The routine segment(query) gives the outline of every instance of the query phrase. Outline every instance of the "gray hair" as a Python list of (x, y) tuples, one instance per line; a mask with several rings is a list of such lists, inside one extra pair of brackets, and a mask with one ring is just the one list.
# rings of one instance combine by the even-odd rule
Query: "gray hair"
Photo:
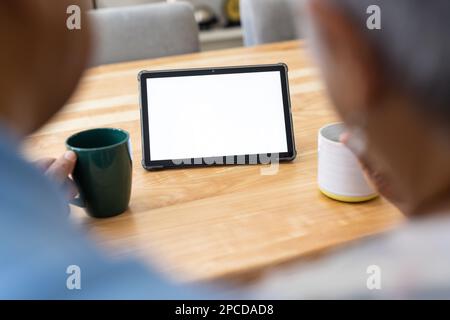
[[(415, 98), (419, 100), (420, 111), (443, 121), (446, 127), (450, 128), (450, 0), (334, 0), (335, 5), (349, 15), (369, 38), (385, 63), (386, 68), (385, 72), (394, 82), (400, 85)], [(370, 15), (366, 11), (370, 5), (378, 5), (381, 10), (381, 30), (369, 30), (365, 24)]]

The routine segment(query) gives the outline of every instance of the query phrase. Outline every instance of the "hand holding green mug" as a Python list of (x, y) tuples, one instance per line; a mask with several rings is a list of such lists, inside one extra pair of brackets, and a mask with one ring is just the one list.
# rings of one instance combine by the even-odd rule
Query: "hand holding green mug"
[(124, 212), (128, 207), (131, 195), (132, 175), (132, 163), (130, 145), (130, 138), (128, 132), (119, 129), (105, 128), (84, 131), (67, 138), (66, 147), (76, 153), (78, 159), (72, 176), (79, 190), (80, 198), (72, 204), (84, 207), (89, 215), (96, 218), (105, 218), (115, 216)]

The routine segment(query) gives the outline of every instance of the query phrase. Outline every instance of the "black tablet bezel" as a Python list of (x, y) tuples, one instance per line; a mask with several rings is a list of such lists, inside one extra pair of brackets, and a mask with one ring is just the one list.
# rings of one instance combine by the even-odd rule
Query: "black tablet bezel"
[[(208, 166), (218, 158), (222, 158), (222, 163), (213, 165), (259, 164), (266, 162), (260, 160), (265, 154), (253, 155), (228, 155), (210, 158), (180, 159), (174, 159), (151, 161), (151, 155), (148, 120), (147, 83), (146, 79), (155, 78), (193, 76), (211, 75), (266, 72), (275, 71), (280, 72), (284, 110), (287, 143), (288, 147), (288, 152), (280, 153), (276, 159), (279, 161), (293, 161), (296, 157), (296, 151), (291, 108), (288, 77), (288, 70), (287, 65), (280, 63), (281, 64), (250, 66), (224, 67), (216, 68), (189, 69), (175, 70), (145, 71), (141, 71), (138, 76), (140, 84), (141, 129), (142, 133), (142, 164), (145, 169), (150, 170), (173, 168), (197, 167)], [(235, 161), (229, 161), (232, 157)]]

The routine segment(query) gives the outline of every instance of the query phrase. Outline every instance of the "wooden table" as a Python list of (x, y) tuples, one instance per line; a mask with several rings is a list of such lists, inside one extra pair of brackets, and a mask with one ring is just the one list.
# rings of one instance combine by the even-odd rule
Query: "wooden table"
[[(95, 127), (119, 127), (131, 132), (134, 159), (133, 176), (133, 192), (129, 211), (118, 217), (105, 220), (91, 219), (78, 210), (74, 210), (73, 219), (93, 234), (95, 240), (115, 258), (134, 254), (155, 265), (170, 276), (182, 281), (204, 280), (238, 276), (245, 273), (255, 272), (332, 248), (350, 241), (387, 230), (402, 221), (401, 214), (382, 198), (363, 204), (345, 204), (328, 199), (318, 192), (316, 181), (317, 147), (317, 130), (325, 124), (336, 121), (336, 117), (326, 96), (316, 68), (311, 63), (304, 44), (300, 42), (286, 42), (251, 48), (243, 48), (103, 66), (87, 71), (76, 93), (64, 109), (50, 123), (28, 139), (25, 152), (32, 158), (60, 155), (64, 150), (64, 140), (74, 132)], [(139, 118), (137, 74), (140, 70), (261, 64), (284, 62), (288, 64), (296, 141), (299, 157), (292, 163), (282, 164), (277, 175), (265, 176), (260, 174), (260, 166), (223, 167), (147, 172), (141, 166), (141, 139)]]

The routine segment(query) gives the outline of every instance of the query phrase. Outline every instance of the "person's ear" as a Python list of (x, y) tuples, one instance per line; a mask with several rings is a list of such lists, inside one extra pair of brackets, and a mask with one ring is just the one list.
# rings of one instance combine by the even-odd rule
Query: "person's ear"
[(341, 113), (353, 112), (355, 107), (360, 108), (376, 105), (376, 100), (380, 95), (382, 79), (378, 66), (379, 62), (373, 49), (361, 30), (365, 26), (360, 26), (332, 2), (325, 0), (309, 0), (307, 7), (312, 21), (316, 39), (319, 43), (320, 56), (325, 80), (333, 100)]

